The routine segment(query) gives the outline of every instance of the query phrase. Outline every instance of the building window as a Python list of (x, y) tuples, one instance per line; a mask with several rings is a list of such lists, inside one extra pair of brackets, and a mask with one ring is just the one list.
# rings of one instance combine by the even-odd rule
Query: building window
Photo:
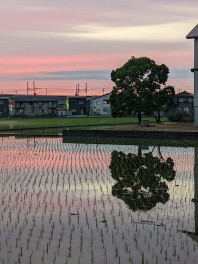
[(109, 104), (109, 100), (103, 100), (103, 104)]
[(40, 107), (44, 106), (44, 103), (42, 102), (38, 102), (38, 107)]
[(108, 112), (109, 110), (109, 108), (103, 108), (103, 112)]
[(32, 109), (29, 109), (29, 113), (34, 113), (34, 108), (30, 108)]
[(188, 113), (187, 114), (189, 113), (189, 108), (188, 107), (184, 107), (183, 109), (184, 113)]
[(99, 105), (102, 103), (100, 101), (96, 101), (96, 104)]
[(44, 113), (44, 109), (40, 109), (38, 110), (40, 114), (43, 114)]
[(85, 103), (83, 101), (79, 101), (79, 105), (83, 105)]
[(0, 100), (0, 104), (2, 105), (3, 104), (3, 100)]
[(179, 103), (190, 103), (191, 102), (192, 103), (193, 102), (193, 98), (179, 98), (178, 102), (179, 100)]

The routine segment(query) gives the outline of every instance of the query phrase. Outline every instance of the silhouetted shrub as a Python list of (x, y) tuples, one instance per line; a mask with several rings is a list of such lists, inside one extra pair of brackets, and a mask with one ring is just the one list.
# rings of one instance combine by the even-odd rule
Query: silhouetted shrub
[(177, 112), (179, 113), (171, 114), (168, 116), (168, 120), (174, 122), (193, 122), (194, 120), (194, 119), (193, 115), (192, 115), (185, 113)]

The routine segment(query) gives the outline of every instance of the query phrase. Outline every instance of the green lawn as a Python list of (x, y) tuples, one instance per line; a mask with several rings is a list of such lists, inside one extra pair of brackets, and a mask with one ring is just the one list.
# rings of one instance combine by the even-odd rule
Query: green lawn
[[(84, 126), (91, 125), (89, 126), (102, 125), (111, 125), (137, 123), (137, 117), (126, 117), (120, 118), (92, 117), (66, 117), (64, 118), (5, 118), (1, 118), (0, 121), (0, 130), (11, 129), (35, 128), (59, 127), (79, 126)], [(150, 120), (148, 121), (153, 122), (155, 121), (153, 117), (146, 117), (142, 119), (145, 120)], [(162, 121), (167, 121), (164, 119), (162, 119)]]

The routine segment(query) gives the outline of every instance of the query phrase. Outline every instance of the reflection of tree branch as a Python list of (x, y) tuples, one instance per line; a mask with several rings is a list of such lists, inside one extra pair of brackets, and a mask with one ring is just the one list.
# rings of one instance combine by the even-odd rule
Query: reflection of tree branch
[(153, 146), (153, 148), (151, 152), (152, 154), (155, 148), (155, 146)]
[(141, 146), (138, 146), (138, 156), (141, 157), (142, 155), (142, 150)]
[(123, 200), (131, 209), (135, 210), (140, 209), (145, 210), (150, 209), (155, 206), (157, 202), (165, 203), (169, 200), (168, 187), (165, 181), (172, 181), (175, 176), (175, 170), (173, 169), (174, 165), (173, 161), (170, 157), (165, 160), (161, 158), (153, 156), (151, 152), (142, 155), (140, 146), (138, 149), (138, 155), (132, 153), (126, 154), (122, 152), (113, 151), (111, 157), (111, 162), (110, 167), (112, 178), (116, 180), (115, 184), (112, 188), (112, 194)]
[[(160, 148), (160, 146), (158, 146), (158, 153), (161, 160), (165, 160), (163, 156), (162, 155)], [(155, 145), (151, 151), (152, 154), (153, 152), (156, 147)]]
[[(160, 148), (160, 146), (157, 147), (158, 149), (158, 154), (161, 160), (165, 160), (163, 156), (162, 155)], [(142, 156), (142, 151), (141, 146), (138, 146), (138, 155), (141, 156)], [(156, 147), (156, 146), (153, 146), (153, 147), (150, 153), (153, 153)]]
[(160, 146), (158, 146), (158, 152), (161, 159), (161, 160), (165, 160), (162, 155), (161, 153)]

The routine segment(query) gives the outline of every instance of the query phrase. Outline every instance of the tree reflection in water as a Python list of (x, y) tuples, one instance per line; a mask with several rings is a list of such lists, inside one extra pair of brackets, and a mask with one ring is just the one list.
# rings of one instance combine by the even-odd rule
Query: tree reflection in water
[(153, 156), (152, 152), (141, 154), (141, 149), (139, 146), (138, 154), (134, 154), (132, 153), (126, 154), (122, 152), (113, 151), (111, 155), (111, 160), (110, 169), (112, 177), (116, 182), (112, 188), (112, 195), (124, 201), (128, 205), (130, 209), (134, 210), (148, 210), (154, 207), (158, 203), (166, 203), (169, 199), (168, 187), (166, 183), (173, 180), (175, 177), (174, 163), (172, 158), (168, 157), (165, 161), (159, 151), (159, 157)]

